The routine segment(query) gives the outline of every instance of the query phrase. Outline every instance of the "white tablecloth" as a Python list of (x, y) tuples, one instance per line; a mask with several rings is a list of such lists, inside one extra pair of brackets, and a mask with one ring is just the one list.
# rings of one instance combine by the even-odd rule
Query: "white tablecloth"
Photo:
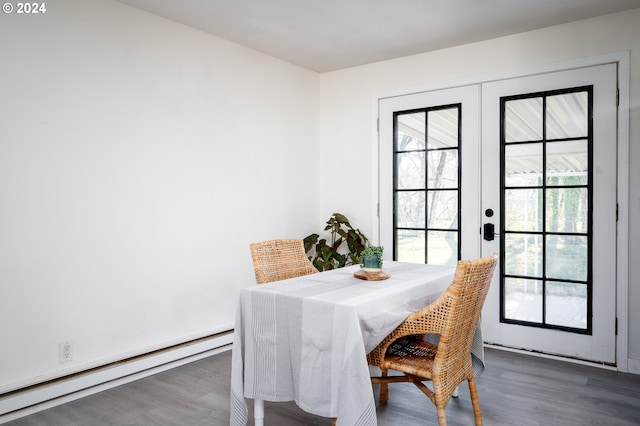
[[(370, 351), (411, 313), (434, 301), (446, 288), (453, 278), (454, 267), (385, 262), (384, 269), (392, 274), (391, 278), (383, 281), (363, 281), (353, 276), (359, 265), (242, 289), (237, 311), (232, 360), (231, 397), (231, 426), (246, 425), (248, 420), (247, 398), (275, 401), (294, 401), (305, 411), (325, 417), (337, 417), (337, 425), (376, 425), (375, 405), (366, 354)], [(474, 360), (479, 374), (483, 368), (482, 338), (478, 331), (474, 345)]]

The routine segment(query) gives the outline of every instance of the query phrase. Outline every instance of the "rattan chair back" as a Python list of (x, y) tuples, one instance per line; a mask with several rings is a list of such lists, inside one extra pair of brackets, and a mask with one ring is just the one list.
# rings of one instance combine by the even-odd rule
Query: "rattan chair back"
[(303, 240), (297, 239), (278, 239), (249, 244), (253, 262), (256, 280), (257, 284), (262, 284), (285, 279), (306, 275), (319, 272), (308, 259), (304, 247)]
[(471, 349), (474, 335), (489, 288), (498, 255), (473, 261), (459, 261), (453, 281), (443, 296), (442, 308), (438, 311), (442, 314), (442, 330), (433, 368), (443, 373), (435, 375), (434, 382), (439, 382), (439, 390), (447, 400), (452, 394), (459, 383), (473, 375), (473, 370), (471, 360)]

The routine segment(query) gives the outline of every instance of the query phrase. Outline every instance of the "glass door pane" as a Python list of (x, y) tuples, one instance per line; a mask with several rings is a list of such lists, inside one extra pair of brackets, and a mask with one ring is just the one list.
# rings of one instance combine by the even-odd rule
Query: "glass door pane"
[(502, 178), (503, 198), (502, 237), (504, 242), (505, 258), (501, 278), (502, 298), (501, 321), (547, 328), (559, 328), (580, 333), (590, 333), (591, 291), (591, 235), (589, 231), (591, 219), (591, 168), (589, 164), (592, 143), (590, 102), (592, 86), (501, 98), (504, 128), (502, 134)]
[(460, 257), (460, 183), (461, 178), (460, 157), (460, 126), (461, 104), (432, 107), (394, 113), (394, 185), (393, 189), (394, 209), (394, 260), (410, 262), (454, 265)]

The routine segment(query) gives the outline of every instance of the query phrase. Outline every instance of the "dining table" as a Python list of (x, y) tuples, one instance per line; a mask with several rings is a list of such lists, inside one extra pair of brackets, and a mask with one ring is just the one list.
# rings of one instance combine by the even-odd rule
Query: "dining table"
[[(388, 278), (369, 280), (357, 277), (360, 266), (355, 265), (265, 284), (241, 288), (237, 307), (232, 356), (230, 422), (231, 426), (245, 426), (249, 420), (248, 399), (254, 399), (254, 425), (264, 425), (264, 401), (278, 402), (293, 401), (304, 411), (320, 416), (336, 419), (336, 425), (377, 425), (376, 410), (373, 389), (370, 379), (373, 367), (367, 365), (366, 354), (373, 349), (411, 313), (435, 301), (452, 281), (456, 267), (385, 261), (383, 270)], [(482, 374), (484, 361), (481, 327), (477, 326), (471, 355), (476, 375)]]

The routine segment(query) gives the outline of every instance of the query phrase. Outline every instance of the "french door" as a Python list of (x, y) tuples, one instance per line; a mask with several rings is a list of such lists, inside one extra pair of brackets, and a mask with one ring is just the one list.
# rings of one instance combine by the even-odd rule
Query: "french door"
[(483, 338), (492, 344), (615, 365), (616, 279), (616, 64), (609, 64), (383, 99), (379, 101), (380, 143), (380, 242), (400, 261), (453, 264), (459, 258), (473, 258), (497, 252), (501, 257), (483, 312)]
[(384, 99), (380, 103), (380, 242), (385, 248), (385, 254), (391, 253), (395, 260), (420, 263), (456, 264), (460, 253), (463, 258), (477, 257), (480, 245), (480, 215), (458, 215), (460, 207), (473, 211), (480, 209), (480, 189), (478, 185), (480, 174), (480, 126), (479, 115), (480, 95), (479, 86), (467, 86), (458, 88), (435, 91)]

